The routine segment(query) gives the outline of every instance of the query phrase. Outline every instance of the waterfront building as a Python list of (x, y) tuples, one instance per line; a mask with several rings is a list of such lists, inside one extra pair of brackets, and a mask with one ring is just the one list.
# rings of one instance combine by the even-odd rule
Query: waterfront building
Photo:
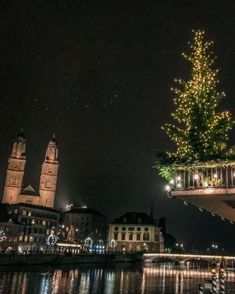
[(15, 251), (15, 241), (22, 250), (46, 250), (47, 244), (47, 239), (50, 235), (55, 233), (59, 225), (60, 219), (60, 212), (52, 208), (35, 205), (27, 203), (18, 203), (14, 204), (0, 204), (0, 230), (2, 230), (6, 236), (6, 239), (1, 242), (0, 238), (0, 245), (6, 249), (6, 247), (12, 247)]
[(8, 161), (8, 165), (3, 195), (3, 203), (15, 204), (16, 203), (25, 203), (53, 208), (54, 204), (57, 181), (58, 171), (58, 151), (57, 142), (54, 135), (50, 140), (46, 150), (45, 158), (42, 165), (40, 180), (39, 189), (38, 191), (30, 185), (23, 187), (23, 182), (25, 169), (26, 159), (26, 142), (25, 135), (21, 131), (17, 136), (17, 137), (13, 145), (11, 154)]
[(76, 241), (84, 244), (85, 242), (90, 243), (94, 243), (105, 244), (107, 237), (107, 220), (105, 216), (96, 210), (91, 208), (83, 207), (75, 207), (67, 211), (63, 212), (62, 217), (62, 226), (68, 231), (71, 225), (75, 229)]
[(108, 242), (109, 250), (122, 251), (135, 251), (158, 252), (164, 252), (164, 241), (159, 227), (158, 227), (155, 219), (145, 213), (139, 212), (127, 212), (109, 225)]

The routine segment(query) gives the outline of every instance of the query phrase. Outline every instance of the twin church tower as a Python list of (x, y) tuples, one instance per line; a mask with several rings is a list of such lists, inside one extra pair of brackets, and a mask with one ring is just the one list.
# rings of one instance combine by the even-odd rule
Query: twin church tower
[(59, 163), (58, 165), (58, 149), (57, 142), (54, 135), (51, 139), (47, 147), (44, 161), (42, 165), (39, 188), (38, 192), (30, 185), (23, 187), (23, 180), (25, 168), (26, 160), (26, 142), (25, 135), (21, 131), (17, 136), (17, 137), (13, 145), (11, 154), (8, 161), (8, 166), (7, 170), (3, 196), (3, 203), (15, 204), (20, 202), (43, 206), (53, 208), (54, 204), (57, 180)]

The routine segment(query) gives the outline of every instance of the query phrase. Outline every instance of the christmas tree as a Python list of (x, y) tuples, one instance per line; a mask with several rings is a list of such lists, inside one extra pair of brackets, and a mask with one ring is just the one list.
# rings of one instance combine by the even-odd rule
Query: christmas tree
[(176, 108), (175, 112), (172, 114), (175, 124), (165, 124), (163, 128), (171, 139), (177, 146), (175, 153), (167, 153), (167, 158), (171, 160), (180, 162), (205, 161), (213, 159), (220, 159), (226, 157), (228, 153), (228, 134), (234, 123), (230, 112), (226, 111), (219, 113), (217, 109), (221, 99), (226, 95), (218, 90), (218, 70), (214, 68), (214, 58), (211, 49), (213, 42), (209, 42), (205, 39), (205, 35), (204, 31), (199, 30), (194, 32), (193, 42), (190, 46), (190, 53), (182, 56), (190, 63), (191, 69), (190, 78), (186, 81), (180, 79), (176, 79), (177, 87), (172, 89), (175, 96), (174, 101)]

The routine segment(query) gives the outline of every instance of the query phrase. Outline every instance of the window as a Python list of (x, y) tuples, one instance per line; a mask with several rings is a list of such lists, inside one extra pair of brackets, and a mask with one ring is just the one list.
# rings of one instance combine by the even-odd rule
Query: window
[(115, 227), (114, 230), (117, 231), (118, 231), (118, 227)]
[(32, 212), (30, 211), (28, 211), (28, 216), (31, 216), (32, 214)]
[(126, 231), (126, 227), (122, 227), (122, 231)]
[(25, 236), (24, 238), (24, 242), (27, 242), (28, 240), (28, 236)]
[(127, 234), (123, 233), (122, 232), (121, 239), (121, 240), (125, 240), (125, 235)]
[(149, 241), (149, 233), (144, 233), (143, 236), (143, 241)]
[(118, 238), (118, 233), (116, 231), (114, 234), (114, 240), (117, 240)]
[(29, 239), (30, 242), (33, 242), (34, 241), (34, 237), (32, 236), (30, 236)]
[(134, 227), (129, 227), (128, 230), (130, 231), (134, 231)]
[(129, 239), (130, 241), (133, 240), (133, 233), (130, 233), (129, 235)]
[(14, 209), (14, 214), (18, 214), (18, 209)]
[(51, 188), (51, 183), (50, 182), (46, 182), (46, 188)]
[(139, 227), (137, 227), (137, 231), (141, 231), (141, 228)]
[(42, 222), (42, 225), (46, 225), (46, 221), (44, 219)]
[(26, 215), (26, 211), (24, 209), (22, 212), (22, 215)]
[(146, 227), (145, 227), (144, 231), (148, 231), (150, 229)]
[(136, 240), (139, 241), (141, 240), (141, 233), (137, 233), (136, 236)]
[(19, 236), (19, 241), (22, 241), (23, 240), (23, 236)]

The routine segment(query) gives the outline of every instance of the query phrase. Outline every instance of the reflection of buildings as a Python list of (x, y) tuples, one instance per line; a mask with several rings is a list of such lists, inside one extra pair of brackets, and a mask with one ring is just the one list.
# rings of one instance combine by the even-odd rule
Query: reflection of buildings
[(105, 241), (106, 240), (107, 232), (107, 222), (106, 217), (97, 211), (93, 209), (84, 207), (86, 208), (72, 208), (71, 210), (67, 211), (62, 214), (62, 222), (65, 227), (73, 226), (77, 232), (76, 237), (77, 235), (77, 240), (80, 242), (85, 240), (86, 238), (90, 237), (93, 241), (98, 242), (96, 241), (101, 240)]
[(46, 152), (45, 159), (42, 165), (41, 177), (40, 178), (39, 193), (30, 185), (23, 188), (23, 179), (25, 170), (26, 158), (26, 142), (24, 134), (20, 132), (17, 136), (16, 140), (13, 145), (11, 154), (9, 158), (3, 197), (3, 203), (8, 203), (12, 204), (21, 202), (44, 206), (53, 208), (54, 204), (56, 187), (57, 182), (58, 168), (58, 154), (57, 143), (54, 137), (50, 140)]
[(145, 213), (132, 212), (128, 212), (117, 219), (109, 225), (109, 231), (108, 240), (110, 247), (114, 248), (118, 251), (124, 250), (129, 251), (137, 251), (160, 252), (164, 252), (164, 243), (162, 235), (160, 229), (157, 225), (155, 220), (150, 216)]

